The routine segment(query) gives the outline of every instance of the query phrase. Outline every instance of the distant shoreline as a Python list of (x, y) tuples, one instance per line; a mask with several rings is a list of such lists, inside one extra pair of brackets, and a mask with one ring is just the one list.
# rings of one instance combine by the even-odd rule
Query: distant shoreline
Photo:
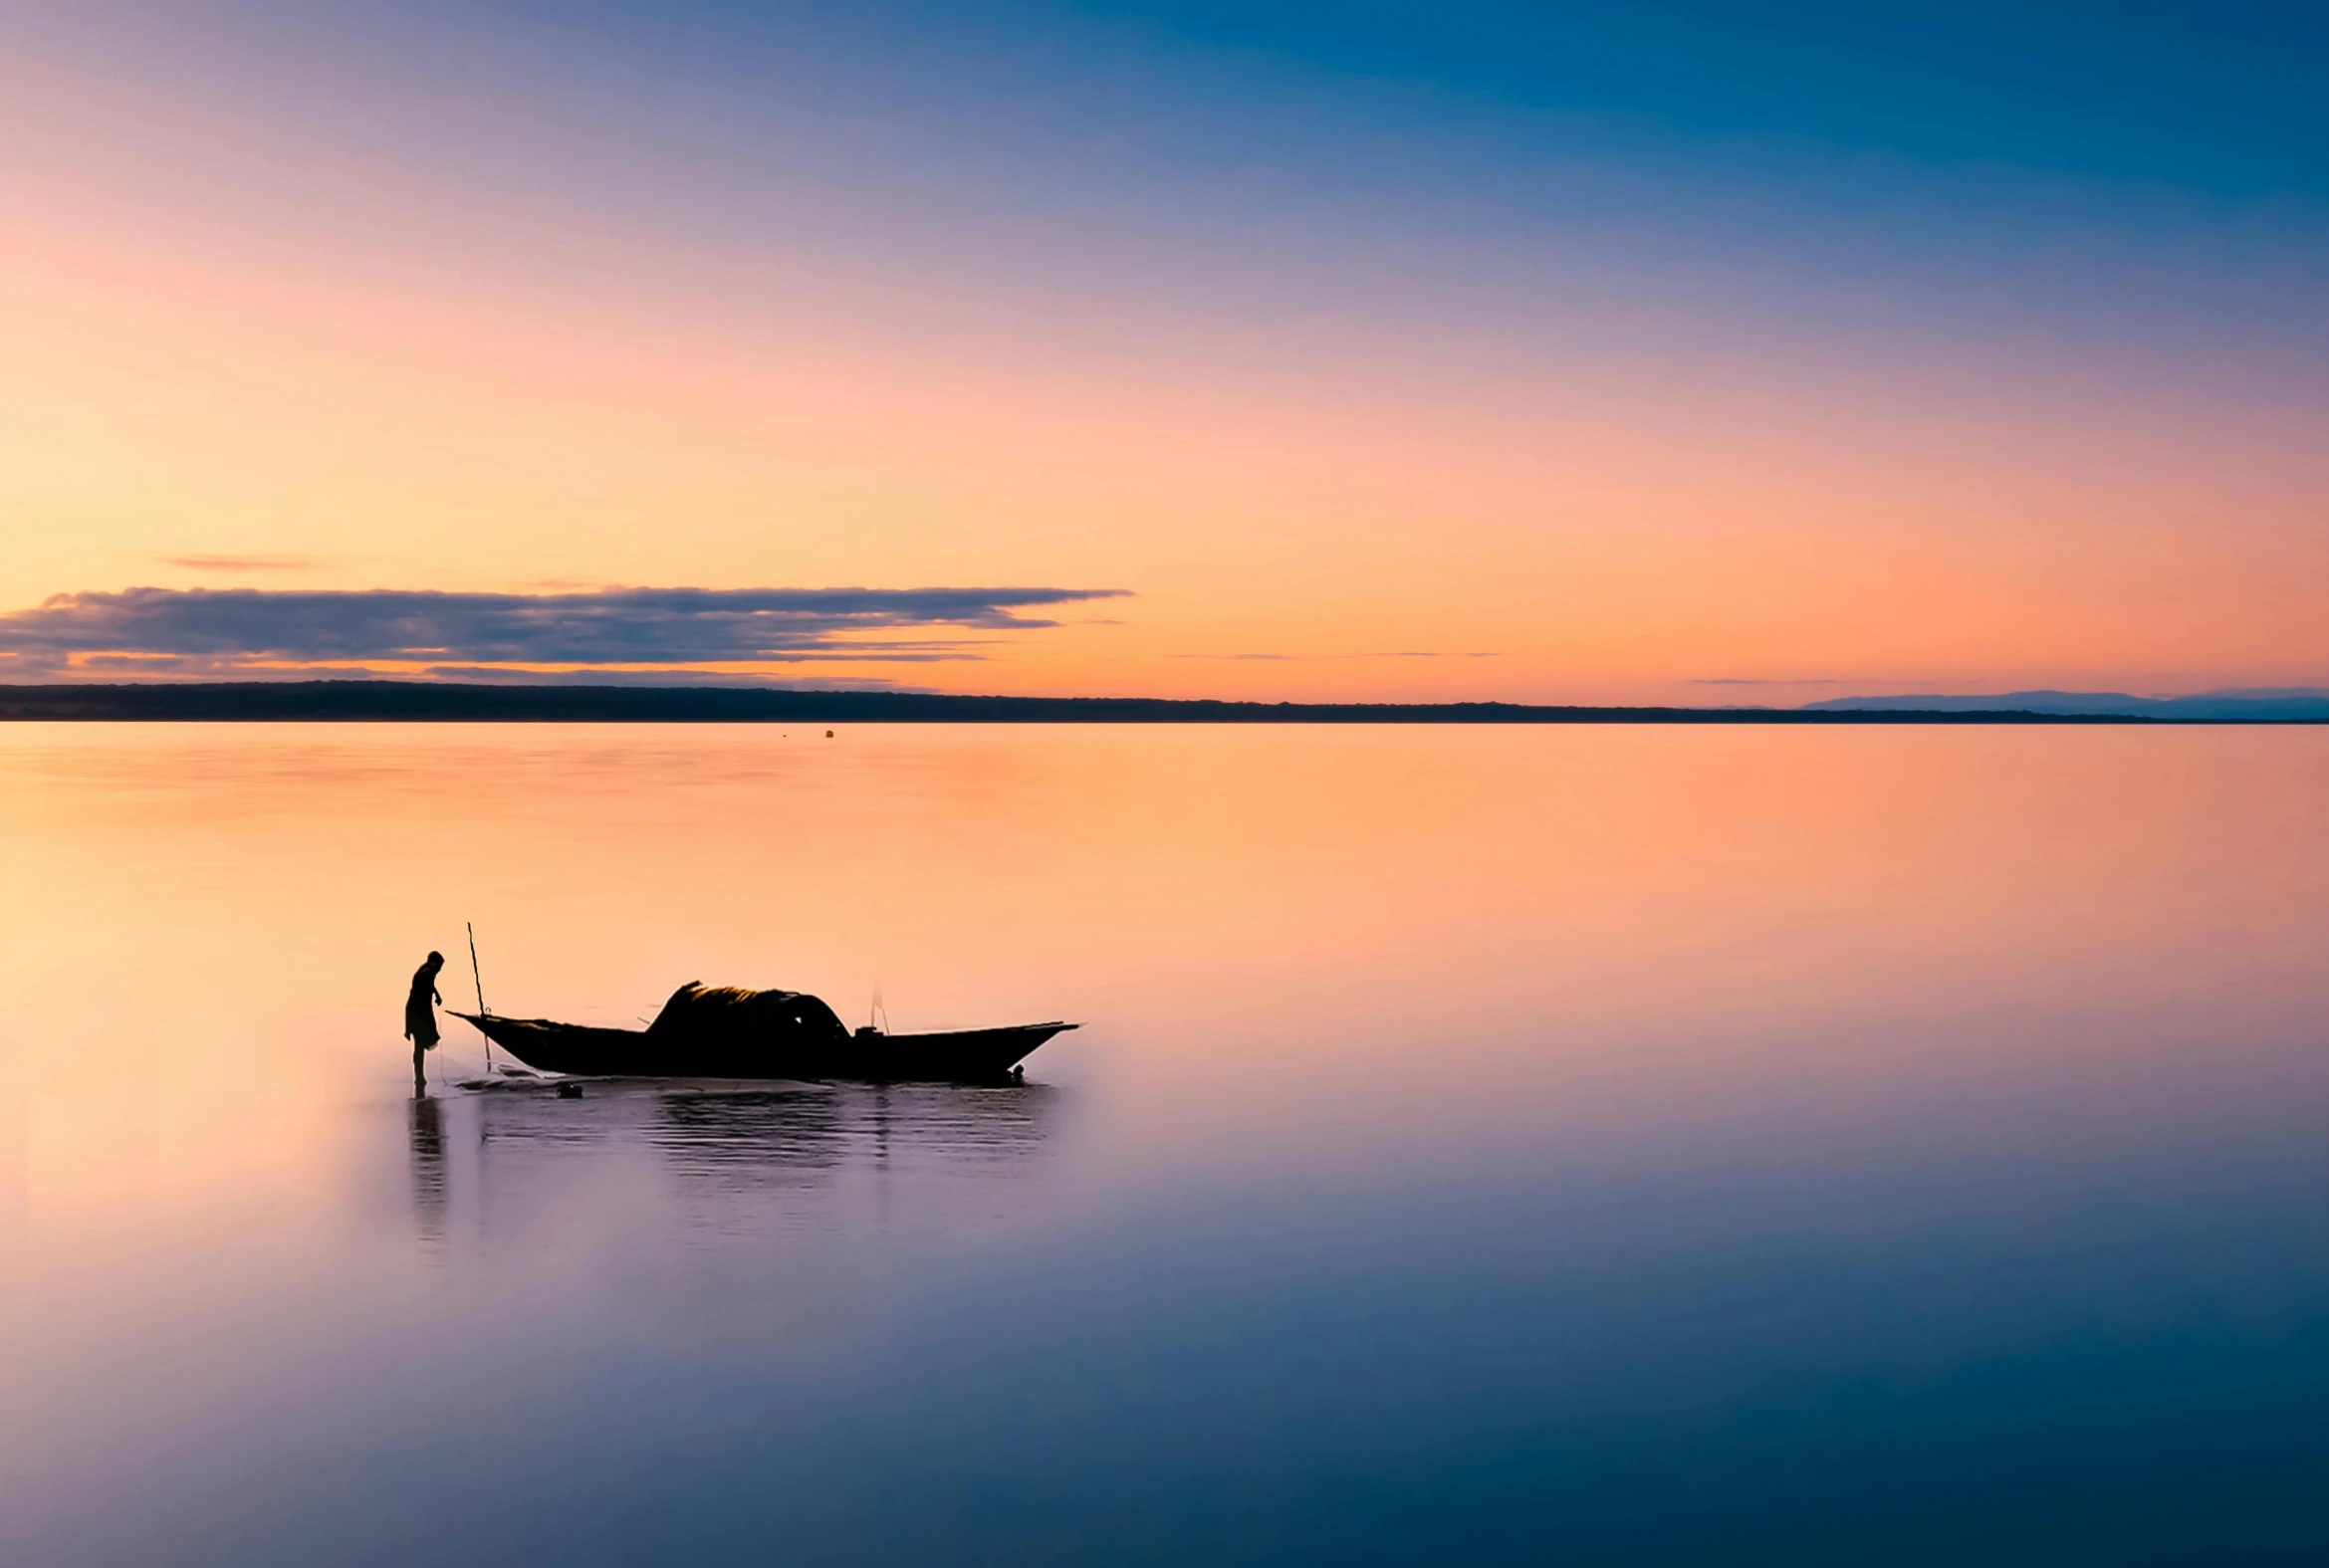
[(1523, 705), (1492, 702), (1429, 704), (1286, 703), (1123, 698), (1059, 698), (780, 690), (763, 688), (497, 685), (381, 681), (0, 686), (0, 722), (929, 723), (1286, 724), (1793, 724), (1826, 725), (1971, 724), (2109, 725), (2314, 723), (2323, 721), (2058, 714), (2013, 710), (1836, 710)]

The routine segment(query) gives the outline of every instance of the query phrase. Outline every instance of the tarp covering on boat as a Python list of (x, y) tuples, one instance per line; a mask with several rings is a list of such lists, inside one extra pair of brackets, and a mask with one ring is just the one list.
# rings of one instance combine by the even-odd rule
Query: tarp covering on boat
[(692, 1043), (744, 1047), (815, 1040), (845, 1039), (848, 1031), (823, 1001), (806, 994), (777, 990), (751, 990), (733, 987), (707, 988), (693, 981), (674, 992), (648, 1029), (649, 1035), (684, 1039)]

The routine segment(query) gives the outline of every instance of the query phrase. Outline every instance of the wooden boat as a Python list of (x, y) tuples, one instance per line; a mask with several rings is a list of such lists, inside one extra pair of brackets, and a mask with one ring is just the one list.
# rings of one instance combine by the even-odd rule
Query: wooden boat
[(455, 1011), (516, 1058), (537, 1070), (573, 1075), (776, 1079), (994, 1082), (1006, 1080), (1021, 1061), (1053, 1036), (1079, 1025), (1058, 1021), (982, 1029), (903, 1034), (864, 1028), (849, 1033), (821, 1001), (804, 994), (776, 991), (708, 990), (692, 983), (677, 992), (652, 1024), (643, 1029), (612, 1028)]

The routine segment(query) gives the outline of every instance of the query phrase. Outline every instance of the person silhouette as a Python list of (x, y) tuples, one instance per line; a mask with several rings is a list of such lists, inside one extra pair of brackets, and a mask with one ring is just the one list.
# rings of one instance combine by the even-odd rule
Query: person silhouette
[(415, 1096), (426, 1094), (424, 1053), (435, 1046), (440, 1039), (433, 1007), (443, 1002), (436, 989), (436, 979), (445, 962), (440, 952), (431, 951), (413, 977), (405, 1008), (405, 1036), (412, 1040)]

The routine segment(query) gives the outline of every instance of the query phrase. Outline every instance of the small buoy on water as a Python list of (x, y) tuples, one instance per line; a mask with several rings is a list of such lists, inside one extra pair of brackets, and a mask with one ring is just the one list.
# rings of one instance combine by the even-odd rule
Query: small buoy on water
[(557, 1093), (560, 1098), (569, 1099), (579, 1099), (582, 1097), (582, 1088), (579, 1083), (563, 1082), (557, 1086)]
[(825, 732), (825, 738), (834, 738), (834, 732), (830, 730)]

